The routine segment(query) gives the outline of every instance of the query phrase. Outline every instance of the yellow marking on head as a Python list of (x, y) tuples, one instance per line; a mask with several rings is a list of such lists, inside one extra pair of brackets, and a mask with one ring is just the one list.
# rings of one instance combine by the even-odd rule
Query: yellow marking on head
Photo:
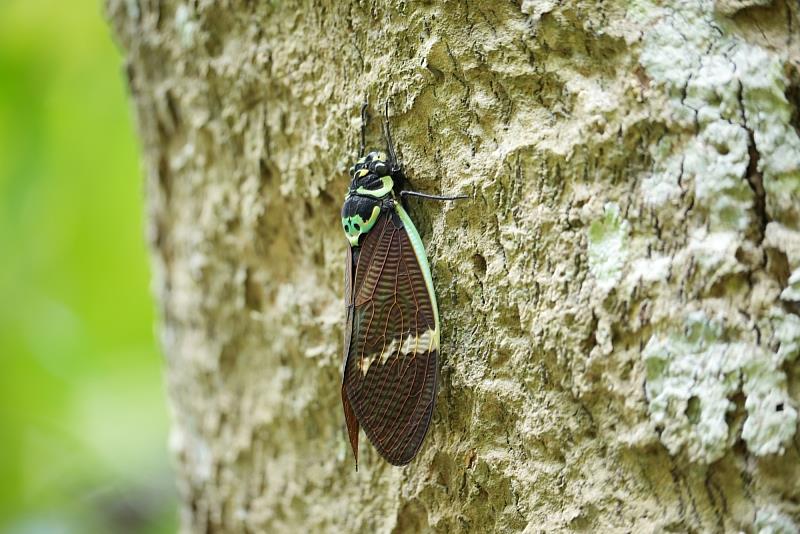
[(364, 169), (360, 169), (356, 174), (355, 177), (357, 178), (361, 178), (365, 176), (369, 173), (369, 170), (365, 168)]

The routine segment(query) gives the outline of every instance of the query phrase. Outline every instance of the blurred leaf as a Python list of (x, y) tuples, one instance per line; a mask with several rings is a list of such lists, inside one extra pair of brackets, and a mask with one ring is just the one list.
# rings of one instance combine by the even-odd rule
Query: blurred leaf
[(0, 359), (0, 530), (11, 532), (169, 532), (175, 530), (175, 499), (166, 452), (167, 419), (161, 374), (161, 361), (153, 336), (153, 310), (148, 288), (148, 262), (143, 236), (143, 198), (135, 141), (119, 58), (96, 1), (4, 0), (0, 4), (0, 251)]

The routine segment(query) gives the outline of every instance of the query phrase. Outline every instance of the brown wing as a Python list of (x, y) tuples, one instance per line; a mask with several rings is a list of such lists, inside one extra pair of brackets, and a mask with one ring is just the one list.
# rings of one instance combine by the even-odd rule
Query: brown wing
[[(394, 212), (388, 210), (383, 212), (372, 230), (363, 238), (353, 274), (350, 311), (348, 318), (350, 335), (343, 379), (343, 399), (346, 415), (349, 408), (356, 419), (353, 423), (348, 422), (352, 444), (356, 451), (358, 423), (362, 426), (371, 442), (386, 460), (395, 465), (404, 465), (411, 461), (421, 445), (427, 431), (434, 408), (437, 377), (438, 334), (434, 317), (435, 311), (420, 264), (403, 223)], [(353, 428), (357, 436), (353, 440)]]
[(344, 378), (347, 374), (347, 367), (349, 360), (348, 356), (352, 331), (353, 317), (353, 271), (355, 267), (353, 250), (348, 243), (347, 252), (347, 260), (345, 268), (345, 290), (346, 320), (344, 346), (344, 358), (343, 377), (341, 394), (349, 440), (353, 451), (357, 471), (358, 467), (358, 456), (359, 424), (346, 393), (345, 382)]

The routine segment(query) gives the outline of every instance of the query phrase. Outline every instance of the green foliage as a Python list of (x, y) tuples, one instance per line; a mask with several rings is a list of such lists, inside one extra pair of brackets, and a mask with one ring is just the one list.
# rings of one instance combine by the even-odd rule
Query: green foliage
[(111, 40), (97, 1), (3, 0), (0, 9), (0, 273), (0, 532), (169, 532), (175, 529), (174, 495), (166, 452), (166, 413), (159, 357), (153, 333), (153, 309), (148, 288), (148, 269), (143, 226), (143, 196), (131, 116), (125, 92), (120, 55)]

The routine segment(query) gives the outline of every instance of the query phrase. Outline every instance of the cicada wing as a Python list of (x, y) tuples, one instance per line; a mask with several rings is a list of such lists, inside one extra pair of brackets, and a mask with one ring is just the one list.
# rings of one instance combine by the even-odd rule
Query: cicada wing
[(363, 239), (354, 272), (349, 350), (344, 372), (344, 396), (348, 401), (358, 422), (381, 455), (392, 465), (405, 465), (411, 461), (419, 449), (428, 430), (434, 407), (437, 385), (437, 359), (439, 347), (438, 315), (427, 260), (416, 230), (398, 203), (393, 210), (385, 210), (373, 228)]
[(341, 392), (343, 407), (349, 440), (352, 448), (356, 465), (356, 471), (358, 468), (358, 454), (359, 424), (348, 398), (345, 385), (349, 360), (350, 342), (352, 334), (353, 316), (353, 272), (355, 268), (354, 253), (352, 248), (348, 243), (347, 250), (347, 258), (345, 269), (345, 294), (346, 316), (344, 347), (344, 361), (342, 373), (342, 387)]

